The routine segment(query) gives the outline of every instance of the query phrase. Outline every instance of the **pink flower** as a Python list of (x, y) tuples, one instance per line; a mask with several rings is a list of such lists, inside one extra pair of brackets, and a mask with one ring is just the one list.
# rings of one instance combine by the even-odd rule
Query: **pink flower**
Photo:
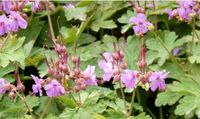
[(146, 14), (140, 13), (135, 17), (132, 17), (130, 20), (131, 24), (132, 22), (134, 26), (133, 27), (134, 31), (136, 35), (141, 35), (145, 34), (148, 30), (148, 27), (152, 25), (149, 21), (148, 23), (146, 16), (144, 15)]
[(86, 74), (88, 78), (85, 83), (86, 85), (90, 85), (97, 86), (96, 78), (95, 71), (95, 66), (90, 66), (90, 64), (84, 72), (84, 74)]
[(37, 77), (33, 75), (31, 75), (31, 76), (35, 82), (34, 86), (33, 84), (32, 86), (33, 92), (34, 94), (39, 93), (40, 96), (42, 96), (42, 92), (44, 92), (42, 90), (41, 79), (40, 79)]
[(7, 87), (9, 83), (4, 79), (0, 78), (0, 95), (4, 94), (7, 90), (6, 85)]
[(0, 6), (1, 6), (0, 10), (3, 11), (5, 11), (8, 15), (10, 12), (10, 10), (12, 6), (12, 4), (11, 0), (2, 0), (1, 5)]
[(37, 12), (35, 11), (37, 10), (39, 6), (40, 0), (34, 0), (33, 5), (32, 3), (32, 7), (31, 7), (33, 12)]
[(9, 19), (4, 15), (1, 15), (0, 18), (0, 36), (6, 34), (4, 33), (8, 33), (10, 29), (9, 26), (9, 21), (8, 23)]
[(103, 78), (104, 81), (110, 81), (110, 80), (113, 75), (113, 67), (112, 62), (113, 58), (112, 60), (112, 55), (111, 54), (106, 52), (107, 53), (103, 53), (103, 55), (104, 59), (99, 61), (99, 63), (98, 63), (100, 68), (104, 71)]
[(65, 94), (65, 90), (63, 86), (56, 80), (52, 80), (51, 82), (47, 84), (45, 88), (47, 96), (52, 97), (56, 97), (60, 95), (64, 95)]
[(137, 77), (138, 72), (136, 71), (129, 70), (125, 70), (122, 75), (121, 78), (122, 78), (122, 82), (125, 84), (126, 88), (132, 89), (135, 88)]
[(11, 31), (16, 32), (19, 30), (19, 27), (23, 29), (26, 29), (27, 25), (27, 21), (22, 17), (21, 17), (19, 13), (15, 11), (11, 11), (10, 14), (11, 22), (10, 23)]
[(160, 71), (156, 72), (152, 72), (150, 76), (149, 81), (151, 82), (150, 85), (151, 90), (154, 91), (158, 88), (160, 90), (165, 90), (166, 87), (165, 80), (168, 76), (168, 73), (163, 71)]

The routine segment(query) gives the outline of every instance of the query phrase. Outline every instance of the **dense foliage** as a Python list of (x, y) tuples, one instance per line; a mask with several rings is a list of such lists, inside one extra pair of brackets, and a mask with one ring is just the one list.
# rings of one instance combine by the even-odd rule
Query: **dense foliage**
[(200, 3), (194, 0), (180, 1), (157, 1), (155, 0), (149, 1), (65, 1), (21, 0), (17, 1), (9, 0), (2, 0), (0, 3), (0, 108), (0, 118), (5, 119), (19, 118), (20, 119), (84, 119), (155, 119), (165, 119), (200, 118), (200, 63), (200, 23), (199, 19), (200, 15)]

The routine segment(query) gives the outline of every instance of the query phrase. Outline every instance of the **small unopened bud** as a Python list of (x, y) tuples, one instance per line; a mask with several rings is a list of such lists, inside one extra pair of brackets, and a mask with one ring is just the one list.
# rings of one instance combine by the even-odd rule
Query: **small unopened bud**
[(124, 52), (120, 50), (119, 52), (119, 56), (122, 60), (124, 57)]
[(148, 75), (146, 74), (142, 74), (141, 76), (140, 74), (140, 79), (142, 83), (142, 84), (146, 84), (148, 81)]
[(79, 86), (74, 86), (74, 88), (75, 92), (79, 92), (80, 90)]
[(48, 68), (48, 74), (50, 75), (54, 74), (54, 70), (50, 68)]
[(8, 95), (9, 98), (13, 100), (16, 98), (16, 94), (15, 91), (11, 90)]
[(126, 69), (127, 65), (125, 62), (122, 62), (120, 65), (120, 66), (122, 69)]
[(119, 75), (120, 74), (120, 70), (117, 68), (115, 68), (114, 71), (114, 75)]
[(75, 75), (73, 72), (70, 72), (69, 78), (72, 79), (74, 79)]
[(118, 54), (117, 53), (113, 53), (112, 56), (114, 60), (118, 60), (119, 58)]
[(73, 63), (76, 64), (78, 60), (78, 57), (74, 56), (72, 58)]
[(62, 46), (62, 52), (65, 52), (67, 50), (65, 46)]
[(86, 90), (87, 86), (86, 84), (82, 83), (80, 88), (82, 89), (80, 90)]
[(17, 84), (17, 90), (22, 93), (25, 91), (25, 86), (20, 82), (18, 83)]
[(143, 13), (144, 12), (143, 8), (136, 6), (135, 9), (136, 13)]
[(80, 74), (80, 70), (76, 68), (74, 71), (75, 75), (79, 75)]
[(197, 4), (195, 4), (193, 8), (195, 12), (196, 11), (197, 12), (200, 8), (200, 6), (197, 2)]
[(120, 80), (120, 75), (115, 75), (114, 77), (114, 81), (117, 82)]
[(62, 52), (62, 47), (58, 44), (56, 44), (55, 49), (59, 54)]

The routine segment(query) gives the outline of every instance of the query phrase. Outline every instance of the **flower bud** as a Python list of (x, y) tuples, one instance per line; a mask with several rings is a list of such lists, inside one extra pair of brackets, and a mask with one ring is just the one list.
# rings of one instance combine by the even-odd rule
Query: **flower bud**
[(9, 98), (13, 100), (16, 98), (16, 94), (14, 90), (11, 90), (8, 95)]
[(126, 69), (127, 65), (125, 62), (122, 62), (120, 65), (120, 66), (124, 71)]
[(56, 50), (58, 54), (60, 54), (62, 50), (62, 47), (58, 44), (55, 45), (55, 50)]
[(78, 57), (74, 56), (72, 58), (73, 63), (76, 64), (78, 60)]
[(114, 81), (117, 82), (120, 80), (120, 75), (115, 75), (114, 77)]
[(69, 78), (72, 79), (74, 79), (75, 75), (74, 72), (70, 72)]
[(20, 82), (18, 83), (17, 84), (17, 90), (22, 93), (25, 91), (25, 86)]
[(86, 84), (82, 83), (80, 88), (82, 89), (80, 90), (86, 90), (87, 86)]
[(77, 86), (74, 86), (74, 88), (75, 92), (79, 92), (80, 90), (79, 86), (75, 85)]
[(120, 60), (121, 59), (125, 58), (124, 57), (124, 52), (120, 50), (119, 53)]
[(62, 52), (66, 52), (67, 50), (67, 48), (65, 46), (61, 46), (62, 50)]
[(193, 8), (195, 12), (196, 11), (197, 12), (200, 8), (200, 6), (197, 2), (197, 4), (195, 4)]
[(80, 74), (80, 70), (76, 68), (74, 71), (75, 76), (76, 75), (79, 75)]
[(143, 8), (136, 6), (135, 9), (136, 13), (143, 13), (144, 12)]
[(115, 68), (114, 71), (114, 75), (119, 75), (120, 74), (120, 70), (117, 68)]
[(49, 67), (48, 70), (48, 74), (50, 75), (54, 74), (54, 70)]
[(119, 58), (118, 54), (117, 53), (113, 53), (112, 56), (114, 60), (118, 60)]

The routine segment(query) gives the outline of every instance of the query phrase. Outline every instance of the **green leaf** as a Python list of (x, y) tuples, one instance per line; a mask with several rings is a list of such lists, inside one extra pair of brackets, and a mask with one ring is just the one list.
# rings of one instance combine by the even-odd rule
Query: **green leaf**
[(172, 105), (176, 103), (183, 95), (181, 94), (176, 93), (171, 91), (168, 89), (164, 92), (162, 92), (158, 94), (156, 99), (155, 104), (157, 106), (163, 106), (161, 105), (165, 106), (168, 105)]
[(68, 21), (73, 20), (71, 19), (79, 20), (83, 21), (86, 20), (87, 14), (86, 16), (87, 8), (88, 7), (78, 7), (74, 8), (69, 8), (65, 9), (65, 15)]
[(14, 71), (15, 70), (15, 66), (14, 66), (10, 64), (11, 65), (6, 66), (5, 68), (1, 66), (0, 67), (0, 77), (2, 77), (7, 74)]
[(125, 60), (129, 69), (137, 69), (137, 65), (139, 53), (141, 40), (136, 37), (129, 36), (127, 39), (126, 45), (125, 46), (125, 50), (124, 48), (125, 52)]
[(64, 39), (64, 42), (67, 43), (71, 43), (75, 41), (76, 39), (76, 34), (78, 30), (76, 27), (69, 28), (65, 27), (61, 27), (60, 32), (62, 35)]
[(153, 119), (148, 115), (147, 115), (144, 113), (140, 113), (140, 114), (131, 118), (132, 119)]
[(195, 43), (192, 48), (192, 56), (189, 56), (188, 59), (192, 64), (196, 63), (199, 64), (200, 62), (200, 50), (199, 52), (200, 46), (200, 41), (196, 43)]
[[(156, 106), (167, 105), (165, 104), (171, 105), (176, 103), (179, 102), (177, 106), (176, 107), (175, 111), (174, 111), (176, 115), (182, 115), (186, 117), (184, 118), (191, 118), (195, 115), (198, 115), (196, 116), (200, 117), (200, 112), (199, 114), (200, 108), (200, 100), (199, 102), (200, 94), (200, 88), (199, 79), (200, 77), (198, 76), (194, 76), (190, 74), (191, 75), (183, 76), (185, 75), (181, 76), (184, 77), (178, 82), (179, 81), (174, 81), (173, 84), (171, 84), (167, 85), (167, 89), (166, 92), (165, 92), (158, 94), (156, 101)], [(196, 78), (198, 79), (195, 79)], [(181, 98), (182, 97), (184, 98)]]
[(18, 36), (20, 37), (24, 37), (26, 38), (25, 41), (24, 48), (25, 56), (28, 57), (29, 55), (30, 54), (35, 42), (37, 39), (41, 31), (44, 24), (45, 23), (41, 21), (37, 18), (32, 19), (30, 22), (29, 20), (29, 24), (27, 28), (25, 29), (27, 30), (21, 30), (18, 32)]
[[(154, 63), (152, 62), (157, 61), (160, 67), (161, 66), (165, 63), (165, 62), (168, 58), (169, 60), (169, 56), (167, 52), (155, 38), (155, 37), (149, 35), (149, 36), (146, 37), (147, 40), (146, 41), (147, 48), (149, 49), (147, 52), (147, 63), (148, 65)], [(164, 44), (169, 51), (169, 52), (173, 52), (172, 51), (174, 48), (182, 46), (185, 42), (186, 42), (188, 41), (178, 39), (177, 41), (177, 37), (179, 37), (174, 33), (176, 32), (164, 31), (158, 31), (158, 33), (157, 33), (160, 37), (163, 40)]]
[[(0, 54), (0, 67), (1, 65), (4, 69), (10, 62), (15, 62), (19, 63), (21, 68), (24, 69), (25, 67), (25, 62), (24, 64), (25, 57), (24, 50), (21, 48), (24, 42), (25, 38), (26, 37), (18, 38), (14, 37), (16, 36), (10, 36), (10, 37), (2, 49), (1, 53)], [(0, 42), (1, 44), (1, 40)]]
[(118, 17), (118, 22), (119, 22), (123, 24), (126, 24), (122, 26), (121, 34), (122, 33), (124, 33), (129, 30), (132, 26), (132, 24), (130, 22), (130, 18), (134, 16), (135, 16), (135, 12), (131, 11), (133, 10), (128, 10), (126, 14), (123, 14), (119, 19)]

